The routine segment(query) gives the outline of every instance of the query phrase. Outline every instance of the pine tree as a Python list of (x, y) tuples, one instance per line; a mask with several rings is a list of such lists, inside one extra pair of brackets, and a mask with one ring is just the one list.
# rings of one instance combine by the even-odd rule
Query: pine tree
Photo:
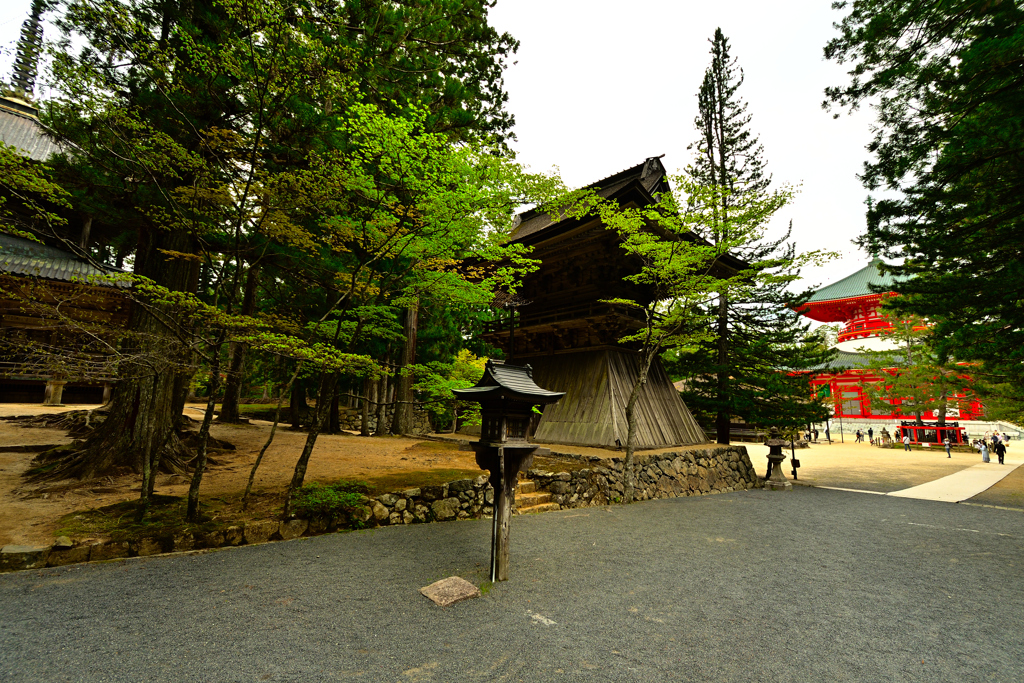
[[(825, 363), (831, 356), (789, 306), (800, 298), (787, 292), (788, 285), (799, 278), (799, 265), (829, 256), (822, 252), (798, 253), (795, 244), (789, 241), (791, 229), (778, 239), (765, 238), (765, 222), (792, 197), (789, 188), (770, 190), (771, 176), (766, 173), (762, 145), (749, 128), (751, 117), (738, 91), (745, 77), (736, 59), (730, 57), (729, 41), (718, 28), (712, 40), (712, 59), (698, 93), (698, 114), (694, 123), (701, 137), (689, 147), (698, 153), (688, 173), (695, 182), (721, 188), (702, 236), (716, 244), (727, 242), (739, 245), (731, 253), (751, 265), (745, 283), (734, 283), (717, 291), (717, 302), (709, 307), (715, 321), (715, 340), (679, 357), (674, 366), (675, 373), (691, 378), (686, 401), (697, 414), (713, 415), (719, 443), (729, 443), (732, 416), (762, 424), (803, 424), (820, 419), (821, 408), (817, 403), (801, 400), (809, 394), (798, 373)], [(770, 209), (756, 221), (732, 222), (731, 216), (761, 202)], [(796, 392), (797, 396), (787, 397), (787, 392)]]
[(849, 83), (826, 90), (826, 106), (855, 108), (868, 102), (878, 117), (862, 178), (867, 191), (885, 190), (886, 195), (870, 204), (862, 245), (874, 252), (903, 260), (886, 268), (895, 274), (907, 276), (894, 286), (900, 296), (893, 303), (902, 313), (927, 317), (933, 326), (934, 344), (952, 357), (964, 361), (983, 361), (979, 375), (989, 384), (1003, 387), (1024, 404), (1024, 289), (1024, 135), (1024, 9), (1020, 2), (960, 0), (938, 3), (901, 3), (878, 0), (854, 0), (833, 5), (847, 14), (837, 26), (840, 33), (825, 47), (825, 57), (848, 66)]

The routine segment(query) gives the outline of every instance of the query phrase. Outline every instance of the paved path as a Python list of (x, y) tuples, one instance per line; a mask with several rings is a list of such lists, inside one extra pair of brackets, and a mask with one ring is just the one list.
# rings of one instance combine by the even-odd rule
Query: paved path
[(999, 464), (994, 455), (991, 463), (980, 463), (964, 470), (921, 485), (889, 493), (890, 496), (945, 502), (959, 502), (967, 500), (985, 491), (1000, 481), (1021, 465), (1024, 461), (1004, 458), (1005, 464)]
[(978, 464), (947, 476), (916, 486), (888, 493), (847, 488), (822, 486), (819, 488), (848, 492), (863, 493), (942, 502), (964, 502), (992, 487), (1024, 463), (1024, 460), (1004, 458), (1005, 464), (1001, 465), (993, 458), (992, 462)]
[(487, 567), (489, 520), (395, 527), (189, 555), (158, 557), (0, 575), (0, 682), (146, 682), (495, 681), (715, 681), (790, 682), (842, 681), (1015, 682), (1024, 680), (1024, 601), (1019, 571), (1024, 565), (1024, 513), (1006, 510), (797, 487), (792, 492), (750, 491), (516, 517), (512, 526), (511, 580), (491, 588), (484, 596), (442, 610), (420, 595), (419, 588), (445, 576), (458, 575), (479, 584)]

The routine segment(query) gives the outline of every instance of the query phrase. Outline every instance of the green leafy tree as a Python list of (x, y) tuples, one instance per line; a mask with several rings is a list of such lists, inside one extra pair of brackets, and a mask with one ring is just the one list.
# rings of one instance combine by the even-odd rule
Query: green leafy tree
[[(745, 77), (735, 58), (731, 58), (729, 41), (718, 28), (711, 42), (712, 59), (698, 93), (698, 114), (694, 123), (701, 136), (690, 148), (696, 150), (696, 159), (687, 172), (693, 182), (719, 189), (703, 209), (706, 221), (696, 232), (714, 244), (731, 244), (730, 253), (750, 265), (743, 279), (722, 282), (708, 313), (714, 318), (715, 335), (692, 353), (682, 356), (674, 371), (690, 380), (686, 402), (700, 414), (713, 415), (718, 443), (729, 443), (732, 416), (763, 424), (807, 423), (821, 414), (818, 404), (804, 401), (806, 390), (784, 399), (784, 391), (798, 388), (796, 380), (784, 379), (778, 372), (797, 372), (821, 365), (829, 354), (817, 353), (808, 324), (789, 308), (798, 298), (787, 290), (800, 276), (800, 266), (828, 258), (825, 252), (798, 253), (795, 243), (789, 241), (791, 229), (777, 239), (767, 238), (766, 227), (768, 220), (792, 199), (793, 190), (787, 187), (770, 191), (771, 177), (766, 174), (762, 145), (748, 127), (752, 118), (738, 92)], [(744, 220), (733, 220), (733, 214), (743, 214)], [(798, 406), (808, 408), (801, 417)]]
[(942, 354), (961, 361), (984, 361), (976, 370), (988, 384), (1006, 386), (1020, 401), (1024, 384), (1024, 229), (1024, 138), (1019, 134), (1024, 122), (1024, 9), (1019, 2), (964, 0), (936, 3), (899, 3), (876, 0), (857, 0), (833, 5), (845, 15), (837, 25), (841, 33), (825, 46), (825, 57), (849, 66), (849, 83), (827, 89), (825, 107), (848, 108), (869, 104), (878, 117), (862, 179), (867, 190), (883, 194), (869, 204), (866, 235), (859, 242), (872, 252), (904, 259), (888, 269), (908, 278), (893, 286), (902, 295), (893, 303), (898, 312), (926, 317), (933, 326), (933, 346)]

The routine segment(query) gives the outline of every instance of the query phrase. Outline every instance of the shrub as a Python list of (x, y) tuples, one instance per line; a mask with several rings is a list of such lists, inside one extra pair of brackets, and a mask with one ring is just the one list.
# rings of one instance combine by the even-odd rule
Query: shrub
[(299, 516), (307, 518), (317, 517), (334, 518), (342, 514), (350, 514), (355, 511), (362, 509), (368, 487), (367, 483), (342, 480), (332, 484), (325, 485), (315, 482), (303, 485), (293, 496), (292, 508)]

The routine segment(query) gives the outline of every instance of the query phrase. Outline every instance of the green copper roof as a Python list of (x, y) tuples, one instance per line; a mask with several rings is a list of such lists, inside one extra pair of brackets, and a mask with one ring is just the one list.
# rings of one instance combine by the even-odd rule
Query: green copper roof
[(901, 277), (895, 277), (890, 273), (879, 273), (879, 267), (884, 262), (875, 257), (866, 267), (836, 282), (819, 289), (809, 298), (808, 303), (838, 300), (868, 295), (872, 293), (870, 286), (890, 288), (896, 283), (906, 279)]

